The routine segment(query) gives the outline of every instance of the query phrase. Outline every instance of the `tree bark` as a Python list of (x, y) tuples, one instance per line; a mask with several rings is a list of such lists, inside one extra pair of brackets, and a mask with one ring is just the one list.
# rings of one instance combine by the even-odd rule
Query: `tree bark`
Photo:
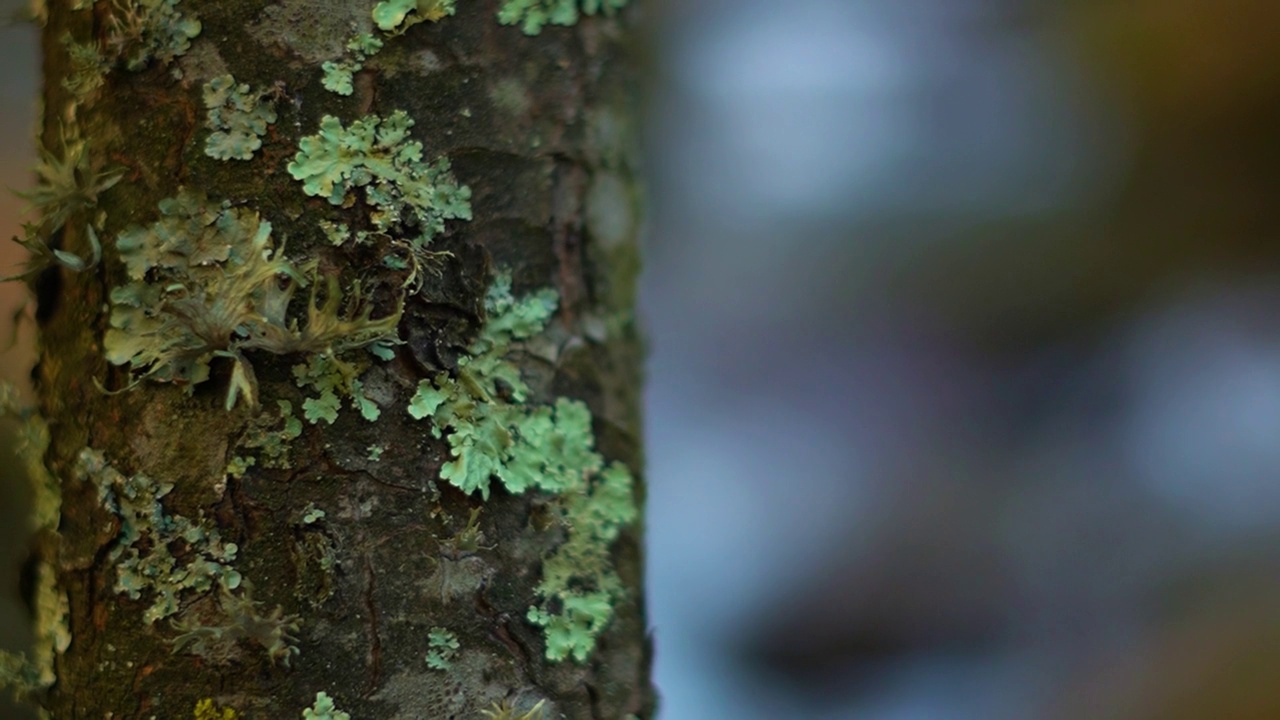
[[(616, 1), (543, 27), (537, 4), (483, 0), (396, 2), (333, 0), (83, 0), (51, 4), (44, 22), (46, 193), (38, 232), (50, 265), (35, 276), (43, 349), (34, 376), (49, 437), (44, 462), (61, 491), (60, 517), (41, 530), (36, 597), (44, 646), (29, 672), (37, 701), (52, 718), (339, 718), (649, 718), (653, 712), (642, 588), (639, 387), (640, 344), (632, 316), (638, 219), (632, 14)], [(102, 239), (102, 262), (94, 264), (93, 238)]]

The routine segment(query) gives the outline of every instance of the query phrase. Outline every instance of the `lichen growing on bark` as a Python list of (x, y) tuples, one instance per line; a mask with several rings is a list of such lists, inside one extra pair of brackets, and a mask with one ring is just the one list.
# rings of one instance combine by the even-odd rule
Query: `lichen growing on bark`
[(498, 18), (503, 25), (520, 25), (523, 32), (529, 35), (538, 35), (547, 24), (566, 26), (575, 25), (582, 14), (591, 15), (601, 14), (612, 15), (626, 5), (629, 0), (506, 0), (499, 11)]
[(261, 139), (270, 124), (276, 122), (277, 116), (274, 103), (268, 99), (265, 91), (253, 91), (247, 83), (237, 83), (233, 75), (225, 74), (213, 78), (203, 86), (203, 102), (206, 109), (206, 127), (212, 131), (206, 141), (204, 154), (219, 160), (250, 160), (261, 145)]
[(536, 590), (542, 601), (528, 610), (527, 620), (545, 629), (546, 657), (556, 662), (570, 657), (583, 663), (594, 649), (596, 638), (612, 618), (614, 605), (626, 591), (612, 564), (608, 549), (623, 527), (637, 519), (632, 477), (625, 465), (615, 462), (606, 467), (603, 457), (594, 449), (591, 414), (585, 403), (560, 396), (551, 406), (527, 402), (531, 391), (508, 356), (514, 344), (541, 333), (556, 307), (555, 292), (547, 290), (517, 300), (512, 294), (509, 275), (494, 280), (487, 297), (488, 320), (454, 374), (442, 373), (420, 383), (407, 411), (416, 419), (431, 418), (433, 435), (447, 439), (452, 457), (441, 469), (441, 478), (467, 493), (478, 492), (487, 500), (493, 478), (514, 495), (534, 490), (555, 496), (555, 511), (567, 539), (543, 561), (543, 577)]

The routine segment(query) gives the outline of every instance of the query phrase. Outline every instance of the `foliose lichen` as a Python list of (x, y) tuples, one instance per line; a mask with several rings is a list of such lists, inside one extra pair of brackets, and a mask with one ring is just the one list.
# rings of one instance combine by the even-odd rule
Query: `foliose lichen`
[(302, 716), (304, 720), (350, 720), (349, 714), (337, 709), (333, 700), (323, 690), (316, 694), (313, 706), (303, 710)]
[(232, 74), (225, 74), (213, 78), (203, 86), (203, 101), (207, 110), (206, 127), (213, 131), (206, 140), (205, 155), (221, 160), (235, 159), (250, 160), (261, 145), (261, 139), (270, 124), (277, 120), (276, 110), (266, 91), (253, 91), (247, 83), (237, 84)]
[(430, 162), (423, 161), (423, 143), (409, 138), (409, 131), (414, 123), (406, 112), (398, 110), (384, 118), (370, 114), (346, 126), (337, 118), (327, 115), (321, 120), (319, 133), (301, 138), (298, 151), (287, 167), (291, 175), (302, 183), (305, 194), (326, 198), (333, 206), (350, 207), (357, 202), (356, 191), (363, 189), (365, 204), (371, 209), (369, 221), (376, 232), (386, 233), (395, 229), (400, 237), (412, 237), (413, 248), (423, 252), (433, 237), (444, 231), (444, 222), (449, 219), (471, 220), (470, 188), (457, 184), (446, 157)]
[(566, 26), (575, 25), (582, 14), (591, 15), (601, 14), (612, 15), (625, 6), (629, 0), (506, 0), (499, 10), (498, 17), (500, 23), (506, 25), (520, 25), (524, 33), (537, 36), (547, 24)]
[(309, 388), (320, 394), (305, 399), (303, 403), (304, 416), (312, 425), (322, 420), (329, 424), (334, 424), (341, 408), (341, 396), (347, 397), (353, 407), (359, 411), (364, 419), (371, 422), (376, 421), (381, 416), (381, 409), (365, 393), (359, 375), (368, 365), (357, 360), (348, 363), (333, 356), (317, 354), (310, 356), (307, 363), (293, 366), (292, 371), (298, 386), (304, 389)]
[(439, 627), (432, 627), (428, 633), (428, 651), (426, 655), (426, 662), (429, 667), (439, 670), (449, 670), (452, 666), (452, 661), (460, 646), (459, 642), (454, 634), (446, 629)]
[[(103, 341), (108, 361), (116, 365), (129, 365), (134, 378), (179, 383), (189, 388), (208, 379), (212, 360), (222, 357), (233, 363), (226, 405), (230, 410), (242, 394), (251, 407), (257, 402), (257, 382), (246, 352), (257, 350), (278, 354), (303, 353), (336, 353), (395, 337), (401, 308), (382, 318), (371, 318), (373, 308), (356, 287), (346, 302), (334, 276), (321, 283), (312, 264), (308, 273), (289, 262), (270, 240), (271, 225), (252, 211), (211, 203), (200, 194), (184, 191), (160, 203), (161, 219), (149, 226), (131, 228), (121, 233), (116, 244), (131, 281), (112, 290), (110, 326)], [(296, 288), (311, 285), (304, 325), (290, 318), (289, 310)]]
[(141, 71), (153, 60), (166, 64), (190, 50), (192, 40), (201, 33), (202, 25), (197, 17), (178, 8), (181, 0), (113, 0), (106, 18), (107, 46), (115, 57), (121, 58), (129, 71)]
[(382, 0), (373, 7), (372, 18), (381, 31), (396, 34), (400, 34), (415, 24), (426, 21), (435, 22), (456, 12), (456, 0)]
[(192, 519), (179, 515), (167, 513), (161, 501), (173, 488), (172, 483), (158, 482), (142, 474), (127, 476), (112, 467), (101, 452), (86, 447), (77, 458), (75, 473), (79, 479), (90, 482), (96, 487), (100, 503), (118, 519), (120, 525), (117, 538), (108, 554), (108, 559), (116, 571), (115, 591), (137, 601), (146, 593), (152, 603), (143, 612), (144, 623), (151, 624), (178, 612), (183, 594), (207, 592), (217, 586), (231, 591), (240, 586), (243, 577), (232, 566), (238, 550), (236, 544), (223, 541), (217, 528), (202, 518)]
[(555, 292), (547, 289), (518, 300), (511, 294), (510, 277), (503, 275), (494, 280), (486, 299), (488, 321), (453, 374), (441, 373), (420, 383), (407, 409), (415, 419), (432, 418), (432, 433), (447, 440), (452, 458), (443, 465), (440, 477), (467, 493), (479, 492), (486, 499), (495, 478), (513, 495), (533, 490), (555, 496), (554, 509), (566, 535), (561, 545), (543, 560), (543, 577), (536, 590), (542, 601), (528, 610), (527, 620), (545, 629), (547, 657), (556, 662), (570, 657), (583, 663), (594, 649), (596, 638), (612, 618), (615, 605), (626, 591), (612, 564), (608, 549), (623, 528), (638, 518), (631, 474), (625, 465), (615, 462), (606, 467), (602, 456), (595, 451), (590, 410), (581, 401), (560, 397), (550, 406), (528, 402), (530, 391), (516, 365), (506, 358), (516, 343), (540, 333), (557, 306)]
[(322, 83), (327, 90), (343, 96), (350, 96), (354, 89), (353, 76), (363, 68), (365, 62), (383, 48), (383, 41), (376, 36), (368, 33), (360, 33), (347, 42), (348, 57), (337, 61), (326, 61), (322, 63), (323, 76)]

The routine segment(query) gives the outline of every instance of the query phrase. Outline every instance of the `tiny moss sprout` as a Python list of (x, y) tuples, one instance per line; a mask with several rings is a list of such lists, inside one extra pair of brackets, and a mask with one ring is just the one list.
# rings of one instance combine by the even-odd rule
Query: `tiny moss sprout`
[(197, 701), (193, 713), (193, 720), (239, 720), (240, 714), (233, 709), (228, 707), (220, 708), (216, 705), (212, 698), (205, 698)]
[(494, 703), (490, 709), (481, 711), (487, 720), (542, 720), (545, 716), (545, 700), (540, 700), (527, 711), (522, 712), (518, 710), (514, 704), (509, 701), (504, 701), (500, 703)]

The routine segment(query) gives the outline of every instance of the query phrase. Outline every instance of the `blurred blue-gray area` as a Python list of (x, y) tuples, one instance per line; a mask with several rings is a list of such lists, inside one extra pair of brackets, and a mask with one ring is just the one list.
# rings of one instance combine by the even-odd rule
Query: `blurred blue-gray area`
[[(652, 31), (656, 60), (646, 119), (650, 208), (641, 308), (651, 347), (647, 392), (649, 596), (664, 720), (812, 718), (816, 720), (1275, 720), (1280, 714), (1280, 253), (1280, 5), (1272, 0), (637, 0)], [(35, 80), (32, 32), (5, 30), (6, 73), (0, 74), (5, 181), (25, 185)], [(4, 540), (0, 646), (15, 647), (26, 637), (15, 592), (21, 539)], [(9, 353), (3, 375), (21, 380), (30, 359)], [(4, 220), (16, 231), (18, 203), (6, 200)]]

